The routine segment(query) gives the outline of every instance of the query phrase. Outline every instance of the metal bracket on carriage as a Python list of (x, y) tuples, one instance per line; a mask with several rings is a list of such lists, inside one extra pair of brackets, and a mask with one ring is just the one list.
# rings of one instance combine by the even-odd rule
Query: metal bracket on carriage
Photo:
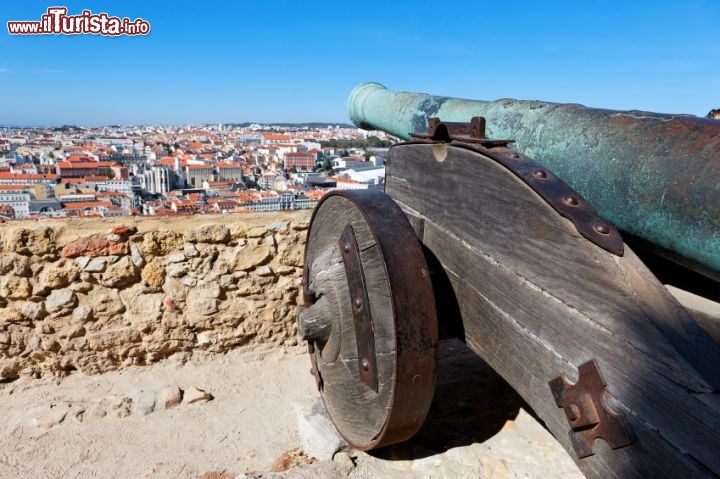
[(374, 333), (370, 315), (370, 304), (360, 257), (360, 252), (354, 232), (351, 224), (348, 224), (340, 236), (339, 245), (346, 273), (348, 286), (352, 303), (352, 312), (355, 328), (360, 380), (376, 393), (378, 390), (378, 382)]
[(463, 122), (444, 122), (437, 118), (428, 118), (428, 130), (427, 134), (421, 133), (412, 133), (411, 136), (418, 139), (429, 139), (435, 141), (449, 142), (453, 140), (471, 143), (476, 143), (489, 148), (502, 146), (505, 147), (515, 140), (505, 139), (490, 139), (485, 136), (486, 121), (484, 117), (473, 117), (469, 123)]
[(540, 164), (507, 146), (515, 140), (493, 139), (485, 138), (486, 119), (482, 117), (473, 117), (469, 123), (457, 122), (443, 122), (438, 118), (428, 118), (428, 133), (412, 133), (413, 142), (432, 143), (442, 142), (462, 148), (469, 149), (488, 157), (508, 169), (544, 199), (546, 203), (562, 216), (570, 220), (582, 236), (598, 246), (618, 256), (622, 256), (624, 252), (624, 244), (619, 232), (611, 223), (599, 217), (596, 210), (582, 196)]
[(549, 384), (557, 405), (563, 408), (571, 428), (569, 435), (579, 459), (595, 454), (593, 442), (597, 438), (603, 438), (612, 449), (617, 449), (632, 444), (632, 440), (626, 424), (623, 418), (605, 407), (602, 397), (607, 385), (601, 374), (596, 361), (591, 360), (578, 367), (579, 377), (577, 383), (573, 384), (562, 376), (553, 379)]

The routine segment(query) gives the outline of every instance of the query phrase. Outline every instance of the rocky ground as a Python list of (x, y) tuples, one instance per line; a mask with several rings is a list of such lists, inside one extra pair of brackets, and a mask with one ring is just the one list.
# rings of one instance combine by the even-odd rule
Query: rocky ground
[(437, 395), (426, 424), (418, 435), (408, 443), (367, 454), (345, 448), (329, 427), (319, 405), (307, 358), (300, 347), (261, 347), (210, 357), (192, 357), (188, 362), (176, 357), (151, 366), (135, 367), (89, 376), (79, 372), (62, 379), (47, 377), (39, 379), (23, 378), (0, 386), (0, 478), (31, 477), (74, 478), (200, 478), (204, 479), (317, 477), (322, 478), (580, 478), (584, 477), (550, 434), (535, 420), (520, 398), (476, 356), (458, 342), (442, 342)]

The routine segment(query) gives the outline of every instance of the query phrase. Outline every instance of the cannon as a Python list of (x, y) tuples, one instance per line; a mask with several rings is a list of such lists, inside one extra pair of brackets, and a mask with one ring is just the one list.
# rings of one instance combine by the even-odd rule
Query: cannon
[[(590, 109), (581, 106), (507, 100), (484, 102), (389, 91), (375, 82), (357, 86), (349, 98), (350, 117), (359, 127), (384, 130), (406, 140), (389, 148), (384, 191), (373, 189), (328, 192), (317, 206), (308, 228), (298, 333), (308, 344), (312, 372), (325, 405), (339, 433), (354, 447), (366, 451), (405, 441), (420, 429), (434, 397), (438, 340), (453, 337), (461, 339), (520, 394), (589, 478), (720, 477), (720, 347), (717, 333), (720, 260), (720, 122), (692, 117)], [(670, 293), (666, 278), (699, 294)]]

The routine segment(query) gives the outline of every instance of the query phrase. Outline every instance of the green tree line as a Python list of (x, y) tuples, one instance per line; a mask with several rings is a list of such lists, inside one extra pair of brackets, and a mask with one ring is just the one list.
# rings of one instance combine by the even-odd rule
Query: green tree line
[(333, 139), (321, 142), (321, 147), (327, 147), (343, 149), (356, 148), (386, 148), (391, 146), (395, 142), (388, 140), (383, 140), (375, 136), (370, 136), (366, 139), (352, 139), (348, 140), (344, 139)]

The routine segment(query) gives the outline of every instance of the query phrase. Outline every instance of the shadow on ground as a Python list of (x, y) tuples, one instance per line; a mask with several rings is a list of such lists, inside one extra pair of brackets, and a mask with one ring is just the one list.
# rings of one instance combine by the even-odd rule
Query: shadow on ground
[(417, 459), (441, 453), (453, 448), (485, 441), (499, 432), (507, 421), (515, 418), (521, 408), (533, 414), (530, 408), (508, 383), (507, 383), (461, 341), (454, 339), (440, 342), (437, 385), (434, 399), (428, 416), (423, 426), (416, 436), (405, 443), (389, 446), (370, 453), (379, 459), (398, 460)]

